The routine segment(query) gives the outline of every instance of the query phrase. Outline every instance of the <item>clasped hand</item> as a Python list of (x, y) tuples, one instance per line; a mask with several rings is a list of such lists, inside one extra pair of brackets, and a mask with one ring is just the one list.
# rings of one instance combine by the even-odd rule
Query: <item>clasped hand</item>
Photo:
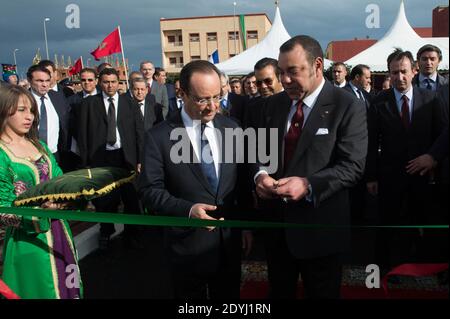
[(305, 197), (308, 193), (309, 181), (305, 178), (293, 176), (294, 177), (288, 177), (277, 180), (274, 179), (267, 174), (262, 174), (256, 178), (256, 191), (259, 197), (263, 199), (270, 199), (281, 198), (285, 201), (298, 201)]

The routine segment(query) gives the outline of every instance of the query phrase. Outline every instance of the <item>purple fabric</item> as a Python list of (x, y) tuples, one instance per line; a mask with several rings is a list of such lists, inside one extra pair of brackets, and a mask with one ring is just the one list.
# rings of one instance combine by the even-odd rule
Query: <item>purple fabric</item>
[[(68, 265), (77, 265), (76, 261), (63, 228), (62, 221), (58, 220), (52, 220), (51, 224), (51, 228), (53, 240), (53, 251), (55, 260), (58, 279), (58, 285), (61, 299), (69, 299), (80, 298), (80, 288), (78, 287), (68, 288), (66, 282), (68, 275), (74, 276), (72, 267), (67, 273), (66, 270)], [(41, 183), (49, 180), (49, 165), (43, 156), (34, 163), (37, 168), (39, 173)], [(77, 281), (75, 285), (79, 285), (79, 274), (76, 274)], [(73, 285), (73, 279), (68, 282)], [(78, 266), (74, 269), (78, 272)]]

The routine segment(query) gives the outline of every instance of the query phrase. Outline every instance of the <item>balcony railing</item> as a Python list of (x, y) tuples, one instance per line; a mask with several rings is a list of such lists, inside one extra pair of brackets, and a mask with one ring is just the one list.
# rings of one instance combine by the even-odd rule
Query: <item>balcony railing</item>
[(183, 42), (168, 42), (168, 46), (176, 47), (183, 46)]

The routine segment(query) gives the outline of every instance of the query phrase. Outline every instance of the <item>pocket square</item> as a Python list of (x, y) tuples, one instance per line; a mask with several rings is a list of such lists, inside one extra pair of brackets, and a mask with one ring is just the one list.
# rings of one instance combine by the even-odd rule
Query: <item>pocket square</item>
[(327, 135), (329, 133), (327, 128), (319, 128), (316, 133), (315, 135)]

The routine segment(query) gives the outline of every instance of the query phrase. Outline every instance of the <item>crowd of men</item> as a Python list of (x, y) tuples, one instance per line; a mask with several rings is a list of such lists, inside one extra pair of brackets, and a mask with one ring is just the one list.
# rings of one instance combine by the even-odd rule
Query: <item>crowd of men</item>
[[(340, 226), (364, 221), (369, 202), (376, 198), (380, 225), (411, 225), (448, 224), (448, 79), (437, 72), (442, 56), (440, 49), (432, 45), (423, 46), (414, 58), (409, 51), (397, 50), (388, 56), (388, 75), (378, 91), (371, 84), (371, 71), (368, 65), (355, 65), (349, 71), (344, 63), (334, 62), (330, 80), (324, 76), (322, 50), (316, 40), (307, 36), (296, 36), (281, 46), (279, 59), (263, 58), (255, 64), (253, 72), (241, 78), (229, 78), (207, 61), (195, 61), (187, 64), (174, 84), (166, 83), (167, 72), (148, 61), (141, 62), (139, 70), (129, 74), (129, 90), (120, 89), (119, 73), (110, 65), (102, 64), (97, 69), (85, 68), (80, 72), (81, 91), (77, 92), (76, 83), (66, 83), (71, 90), (58, 85), (55, 64), (46, 60), (29, 68), (26, 76), (39, 108), (40, 120), (39, 133), (56, 157), (64, 171), (87, 167), (115, 166), (139, 172), (138, 182), (93, 202), (98, 211), (116, 212), (122, 202), (125, 212), (136, 213), (144, 209), (155, 214), (204, 219), (243, 219)], [(301, 272), (307, 298), (338, 298), (342, 274), (342, 255), (350, 246), (350, 230), (344, 227), (302, 229), (261, 229), (267, 259), (271, 298), (295, 298), (298, 277)], [(239, 297), (241, 246), (251, 246), (251, 234), (232, 228), (184, 228), (166, 227), (166, 241), (176, 297)], [(405, 231), (391, 229), (380, 231), (377, 237), (376, 263), (388, 270), (402, 262), (447, 262), (448, 237), (432, 230), (416, 229)], [(237, 128), (276, 128), (278, 132), (278, 156), (280, 164), (275, 173), (264, 170), (268, 163), (218, 163), (218, 155), (222, 150), (214, 129)], [(194, 153), (198, 159), (197, 163), (175, 164), (170, 159), (172, 129), (185, 127)], [(101, 224), (100, 248), (107, 249), (114, 230), (113, 224)], [(130, 245), (139, 245), (139, 228), (126, 224), (124, 236)], [(214, 162), (206, 163), (201, 159), (204, 149), (211, 153)]]

